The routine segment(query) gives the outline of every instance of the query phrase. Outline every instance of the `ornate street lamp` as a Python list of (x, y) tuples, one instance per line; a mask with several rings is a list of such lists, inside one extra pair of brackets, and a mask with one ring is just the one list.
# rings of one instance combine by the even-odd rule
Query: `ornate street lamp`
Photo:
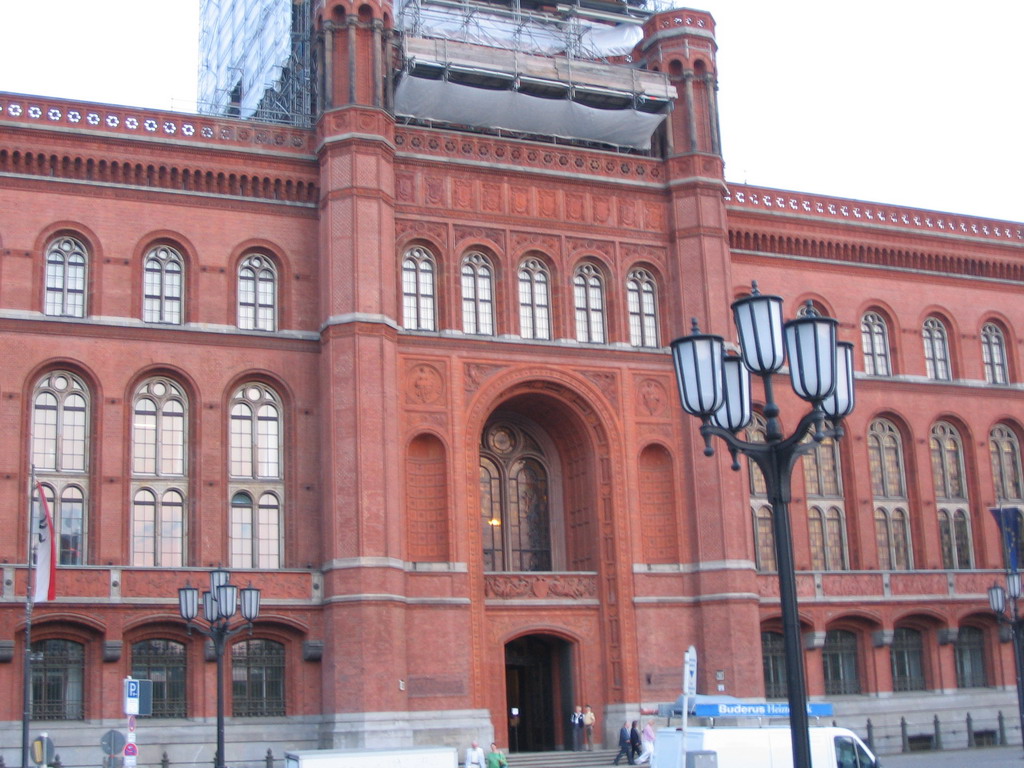
[(1020, 601), (1022, 590), (1022, 581), (1018, 561), (1018, 549), (1021, 534), (1019, 520), (1020, 510), (1016, 507), (998, 507), (991, 510), (999, 523), (1004, 553), (1005, 575), (1005, 587), (996, 583), (987, 589), (990, 608), (999, 622), (1008, 626), (1010, 630), (1014, 653), (1018, 709), (1022, 740), (1024, 740), (1024, 644), (1024, 617), (1021, 616)]
[[(224, 751), (224, 675), (223, 660), (227, 639), (247, 627), (251, 633), (253, 623), (260, 611), (260, 590), (251, 586), (240, 589), (229, 583), (230, 573), (225, 569), (216, 569), (210, 572), (210, 590), (202, 592), (202, 605), (203, 617), (199, 621), (199, 590), (189, 584), (179, 589), (179, 612), (187, 624), (190, 633), (193, 629), (212, 640), (217, 666), (217, 749), (215, 757), (215, 768), (225, 768)], [(240, 597), (242, 621), (232, 624), (232, 620), (239, 606)]]
[[(682, 402), (685, 411), (700, 419), (707, 457), (713, 455), (712, 436), (724, 439), (733, 458), (732, 469), (739, 470), (738, 453), (746, 456), (762, 470), (772, 514), (782, 617), (794, 768), (811, 768), (805, 674), (802, 652), (788, 504), (791, 498), (791, 476), (797, 457), (813, 451), (819, 441), (843, 436), (842, 420), (854, 407), (852, 344), (836, 341), (837, 320), (819, 315), (809, 301), (801, 317), (782, 323), (782, 298), (760, 294), (755, 281), (751, 295), (735, 301), (732, 306), (741, 355), (724, 355), (725, 343), (723, 337), (701, 333), (694, 318), (691, 334), (670, 343)], [(772, 380), (788, 360), (792, 389), (812, 407), (788, 438), (782, 434)], [(762, 377), (765, 397), (766, 441), (750, 442), (737, 436), (751, 421), (750, 372)], [(803, 440), (812, 433), (813, 443)]]

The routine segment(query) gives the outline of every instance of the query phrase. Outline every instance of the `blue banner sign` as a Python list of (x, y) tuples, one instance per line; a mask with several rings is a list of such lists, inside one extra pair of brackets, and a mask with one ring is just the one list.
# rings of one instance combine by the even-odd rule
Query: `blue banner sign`
[[(782, 702), (747, 703), (741, 702), (735, 703), (703, 704), (696, 705), (694, 714), (698, 717), (709, 717), (713, 718), (734, 717), (789, 718), (789, 704)], [(833, 705), (829, 703), (808, 703), (807, 708), (808, 717), (833, 717)]]

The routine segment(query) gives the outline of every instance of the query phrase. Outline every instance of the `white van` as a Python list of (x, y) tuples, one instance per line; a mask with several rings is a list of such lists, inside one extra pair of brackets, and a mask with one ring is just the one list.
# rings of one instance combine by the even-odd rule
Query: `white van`
[(332, 750), (306, 750), (285, 752), (285, 768), (458, 768), (457, 750), (453, 747), (414, 747), (412, 748)]
[[(657, 731), (652, 768), (687, 768), (686, 753), (713, 752), (717, 754), (717, 762), (704, 762), (719, 768), (793, 768), (791, 735), (788, 727), (769, 726), (761, 728), (720, 726), (715, 728), (691, 727), (684, 734), (681, 729), (663, 728)], [(809, 731), (812, 768), (879, 768), (879, 761), (855, 733), (847, 729), (835, 727), (811, 727)], [(698, 765), (703, 762), (691, 760)]]

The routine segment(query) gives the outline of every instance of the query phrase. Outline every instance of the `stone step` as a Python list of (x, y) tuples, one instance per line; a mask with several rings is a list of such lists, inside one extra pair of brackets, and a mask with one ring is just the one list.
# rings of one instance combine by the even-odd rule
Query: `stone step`
[[(605, 768), (611, 765), (618, 750), (600, 750), (596, 749), (592, 751), (569, 751), (533, 752), (513, 753), (508, 755), (509, 768)], [(619, 762), (621, 766), (627, 765), (625, 758)]]

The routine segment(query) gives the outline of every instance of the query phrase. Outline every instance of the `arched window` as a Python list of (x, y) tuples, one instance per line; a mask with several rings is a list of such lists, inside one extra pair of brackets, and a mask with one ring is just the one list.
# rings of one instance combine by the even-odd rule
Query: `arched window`
[(283, 547), (283, 523), (282, 516), (284, 492), (282, 468), (282, 422), (280, 401), (275, 391), (260, 383), (253, 382), (239, 388), (232, 399), (230, 413), (230, 552), (231, 566), (235, 568), (276, 568), (281, 566)]
[(862, 317), (861, 326), (862, 346), (866, 375), (887, 376), (891, 375), (890, 354), (887, 327), (884, 319), (877, 312), (868, 312)]
[(600, 272), (593, 264), (585, 263), (576, 269), (573, 279), (576, 332), (576, 338), (578, 342), (605, 343), (605, 327), (604, 286)]
[(72, 317), (84, 317), (86, 313), (86, 296), (88, 253), (84, 245), (74, 237), (64, 236), (53, 240), (47, 247), (44, 310), (45, 315)]
[(84, 720), (84, 686), (84, 646), (76, 642), (58, 639), (39, 640), (32, 643), (33, 660), (31, 671), (31, 720)]
[(844, 630), (828, 630), (826, 634), (822, 655), (826, 695), (844, 695), (859, 694), (861, 690), (858, 668), (857, 636), (852, 632)]
[(50, 508), (60, 547), (58, 562), (65, 565), (79, 565), (85, 563), (86, 507), (89, 485), (89, 392), (80, 378), (66, 371), (57, 371), (43, 376), (34, 389), (31, 434), (31, 451), (36, 480), (41, 484)]
[(463, 262), (461, 272), (463, 314), (463, 331), (468, 334), (489, 336), (494, 334), (494, 308), (493, 304), (494, 282), (493, 268), (485, 255), (478, 252), (468, 253)]
[(926, 367), (926, 375), (933, 380), (948, 381), (951, 377), (949, 358), (948, 338), (945, 326), (942, 321), (937, 318), (931, 317), (926, 320), (923, 326), (922, 334)]
[(432, 331), (436, 330), (436, 296), (435, 292), (436, 276), (435, 262), (431, 254), (424, 248), (418, 246), (410, 249), (403, 260), (402, 268), (403, 282), (403, 324), (406, 329)]
[[(756, 565), (759, 571), (777, 571), (773, 517), (772, 510), (767, 498), (767, 489), (764, 476), (760, 468), (752, 461), (747, 461)], [(766, 423), (762, 414), (754, 412), (751, 422), (746, 431), (747, 440), (751, 442), (766, 442)]]
[(480, 458), (481, 526), (484, 545), (484, 566), (486, 571), (550, 571), (553, 563), (549, 496), (550, 488), (548, 458), (538, 442), (525, 430), (508, 422), (498, 422), (485, 429), (482, 440)]
[(828, 438), (815, 445), (815, 449), (802, 457), (808, 506), (808, 520), (812, 567), (816, 570), (844, 570), (848, 568), (848, 560), (845, 523), (845, 508), (842, 493), (839, 446), (833, 438)]
[(882, 570), (906, 570), (912, 568), (909, 522), (907, 515), (908, 500), (906, 496), (904, 463), (901, 436), (892, 423), (879, 418), (870, 425), (868, 433), (868, 450), (875, 509), (874, 518), (879, 565)]
[(1002, 506), (1009, 502), (1015, 502), (1019, 505), (1024, 505), (1024, 472), (1022, 474), (1020, 445), (1015, 433), (1006, 426), (999, 424), (990, 431), (989, 445), (992, 471), (997, 503)]
[(782, 633), (768, 631), (761, 633), (761, 640), (764, 684), (766, 698), (786, 698), (788, 693), (786, 669), (784, 639)]
[(985, 381), (991, 384), (1007, 384), (1009, 380), (1006, 347), (1003, 331), (993, 323), (987, 323), (982, 328), (981, 335), (983, 362)]
[(181, 324), (182, 320), (183, 284), (183, 261), (181, 255), (175, 250), (167, 246), (157, 246), (147, 254), (144, 265), (143, 322), (154, 323)]
[(525, 339), (551, 339), (550, 315), (549, 278), (547, 268), (539, 259), (531, 258), (521, 262), (518, 275), (520, 316), (520, 336)]
[(238, 279), (238, 327), (244, 330), (275, 331), (277, 327), (277, 273), (273, 262), (262, 254), (251, 254), (239, 264)]
[(152, 716), (158, 718), (187, 718), (187, 660), (186, 649), (183, 643), (165, 639), (151, 639), (131, 644), (131, 677), (138, 679), (152, 680)]
[(628, 274), (626, 283), (630, 333), (630, 342), (633, 347), (659, 347), (657, 285), (652, 274), (644, 269), (635, 269)]
[(969, 505), (965, 480), (963, 449), (960, 437), (956, 429), (946, 422), (939, 422), (932, 427), (930, 441), (930, 451), (944, 569), (967, 569), (972, 567), (972, 555), (969, 514)]
[(179, 567), (184, 566), (185, 508), (183, 493), (174, 489), (167, 489), (158, 495), (152, 488), (141, 488), (134, 493), (132, 512), (132, 564), (136, 566)]
[(231, 648), (232, 674), (232, 716), (237, 717), (285, 716), (285, 650), (283, 644), (270, 640), (257, 638), (237, 642)]
[(923, 644), (922, 633), (915, 629), (901, 627), (895, 629), (893, 642), (890, 650), (893, 685), (894, 692), (918, 691), (925, 690), (926, 686), (924, 671)]
[(983, 630), (973, 626), (961, 626), (958, 630), (955, 646), (955, 657), (957, 684), (959, 688), (985, 687), (988, 683), (986, 670), (984, 649), (985, 645)]

